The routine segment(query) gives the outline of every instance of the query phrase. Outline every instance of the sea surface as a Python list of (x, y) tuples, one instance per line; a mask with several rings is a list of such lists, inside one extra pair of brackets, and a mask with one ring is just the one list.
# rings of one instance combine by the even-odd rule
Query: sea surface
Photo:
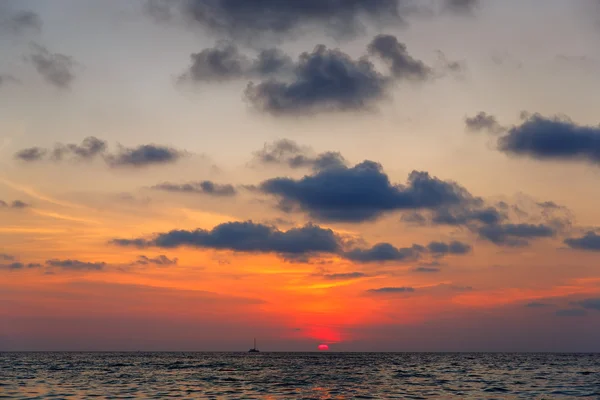
[(108, 399), (177, 398), (236, 399), (384, 399), (394, 398), (415, 399), (499, 399), (530, 398), (543, 399), (587, 397), (600, 400), (600, 354), (566, 354), (400, 353), (139, 353), (0, 353), (0, 398), (55, 399), (83, 398)]

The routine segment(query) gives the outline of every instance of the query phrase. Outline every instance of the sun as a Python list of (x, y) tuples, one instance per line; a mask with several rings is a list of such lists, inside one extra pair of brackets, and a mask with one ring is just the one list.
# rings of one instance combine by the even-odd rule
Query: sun
[(329, 346), (326, 344), (321, 344), (318, 346), (318, 350), (321, 351), (325, 351), (329, 350)]

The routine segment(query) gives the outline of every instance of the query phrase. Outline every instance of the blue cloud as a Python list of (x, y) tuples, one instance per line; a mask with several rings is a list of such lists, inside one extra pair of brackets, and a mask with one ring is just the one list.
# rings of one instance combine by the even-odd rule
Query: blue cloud
[(352, 167), (344, 167), (322, 170), (297, 180), (289, 178), (274, 178), (261, 183), (260, 188), (263, 192), (276, 196), (281, 200), (281, 206), (285, 209), (296, 206), (317, 219), (329, 221), (359, 222), (376, 219), (384, 213), (397, 210), (434, 209), (443, 206), (470, 202), (474, 200), (466, 189), (451, 181), (443, 181), (431, 176), (426, 172), (414, 171), (409, 175), (407, 185), (393, 185), (378, 163), (371, 161), (365, 161)]

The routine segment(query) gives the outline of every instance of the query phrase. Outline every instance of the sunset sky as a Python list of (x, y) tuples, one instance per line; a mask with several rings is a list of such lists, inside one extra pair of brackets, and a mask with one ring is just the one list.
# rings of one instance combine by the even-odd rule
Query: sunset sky
[(600, 3), (595, 0), (422, 0), (106, 0), (0, 1), (0, 350), (247, 350), (255, 337), (262, 351), (316, 351), (319, 344), (328, 344), (331, 351), (600, 351), (600, 96)]

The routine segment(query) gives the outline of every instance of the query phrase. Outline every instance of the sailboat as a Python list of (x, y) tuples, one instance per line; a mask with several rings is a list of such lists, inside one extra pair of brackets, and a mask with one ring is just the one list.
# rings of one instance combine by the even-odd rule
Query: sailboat
[(249, 350), (248, 352), (251, 353), (256, 353), (261, 352), (257, 349), (256, 344), (256, 340), (254, 337), (254, 347)]

